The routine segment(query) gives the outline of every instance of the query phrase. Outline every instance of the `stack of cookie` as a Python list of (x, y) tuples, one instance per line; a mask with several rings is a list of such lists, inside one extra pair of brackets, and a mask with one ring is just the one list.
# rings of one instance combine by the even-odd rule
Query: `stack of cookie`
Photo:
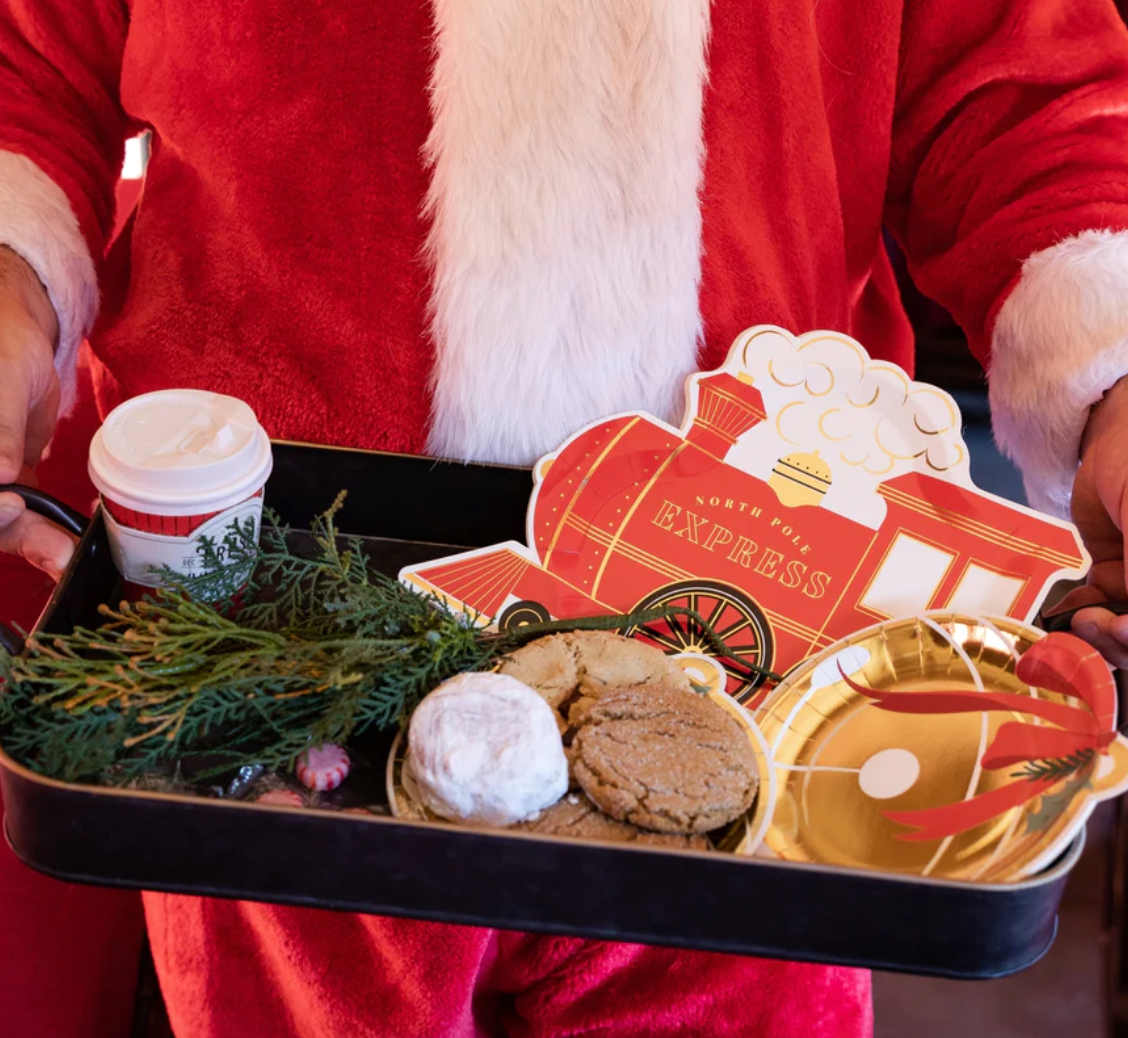
[(706, 834), (722, 828), (748, 812), (755, 798), (758, 785), (756, 759), (748, 735), (725, 709), (694, 690), (685, 672), (669, 656), (641, 642), (606, 632), (572, 632), (541, 638), (504, 659), (498, 670), (537, 690), (555, 712), (569, 759), (572, 790), (562, 799), (518, 828), (537, 833), (705, 850), (712, 846)]

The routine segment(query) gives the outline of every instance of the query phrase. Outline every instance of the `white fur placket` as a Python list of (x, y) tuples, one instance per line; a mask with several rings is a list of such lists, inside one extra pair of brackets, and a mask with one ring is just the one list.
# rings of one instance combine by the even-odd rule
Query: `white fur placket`
[(426, 153), (432, 176), (427, 202), (431, 225), (428, 246), (434, 273), (431, 325), (437, 350), (430, 450), (438, 455), (527, 464), (588, 422), (620, 410), (641, 408), (668, 419), (680, 408), (684, 375), (694, 369), (700, 333), (698, 304), (701, 240), (702, 111), (710, 0), (434, 0), (437, 49), (431, 84), (433, 127)]

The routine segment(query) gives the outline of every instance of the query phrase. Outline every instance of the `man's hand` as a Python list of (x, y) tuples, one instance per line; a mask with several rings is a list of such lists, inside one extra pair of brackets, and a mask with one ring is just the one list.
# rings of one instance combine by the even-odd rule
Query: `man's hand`
[(1073, 489), (1072, 516), (1093, 558), (1093, 564), (1086, 586), (1071, 593), (1062, 603), (1062, 607), (1093, 606), (1079, 610), (1073, 621), (1073, 631), (1095, 646), (1114, 667), (1128, 667), (1128, 616), (1118, 617), (1099, 604), (1111, 601), (1128, 601), (1128, 571), (1126, 567), (1125, 538), (1128, 527), (1128, 378), (1117, 383), (1093, 409), (1082, 442), (1082, 460)]
[[(0, 245), (0, 484), (15, 482), (34, 482), (33, 470), (53, 433), (59, 404), (60, 389), (53, 361), (53, 347), (59, 333), (53, 307), (36, 275), (20, 257)], [(65, 567), (73, 550), (74, 538), (41, 517), (26, 510), (20, 496), (0, 492), (0, 551), (15, 552), (56, 578)]]

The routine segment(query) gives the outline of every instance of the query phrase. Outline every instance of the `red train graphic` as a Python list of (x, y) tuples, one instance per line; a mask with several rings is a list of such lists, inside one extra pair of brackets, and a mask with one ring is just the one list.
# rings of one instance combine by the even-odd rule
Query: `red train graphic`
[[(950, 607), (1021, 618), (1033, 615), (1048, 584), (1059, 575), (1078, 572), (1085, 558), (1073, 529), (958, 484), (914, 471), (877, 483), (886, 515), (876, 529), (819, 505), (832, 474), (817, 455), (796, 453), (780, 459), (767, 481), (725, 463), (725, 457), (740, 437), (766, 418), (760, 393), (745, 375), (721, 370), (691, 379), (690, 417), (682, 432), (639, 413), (611, 417), (579, 432), (539, 466), (528, 518), (529, 546), (511, 542), (405, 569), (400, 579), (486, 621), (503, 627), (551, 618), (618, 613), (665, 605), (690, 606), (707, 619), (733, 653), (722, 661), (731, 694), (753, 706), (763, 679), (749, 664), (782, 672), (840, 638), (890, 616)], [(675, 653), (713, 653), (707, 639), (692, 621), (676, 617), (633, 633)]]

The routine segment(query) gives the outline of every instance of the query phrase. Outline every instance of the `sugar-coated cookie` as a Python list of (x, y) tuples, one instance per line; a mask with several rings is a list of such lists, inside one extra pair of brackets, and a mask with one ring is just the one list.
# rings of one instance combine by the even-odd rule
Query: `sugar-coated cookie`
[(427, 696), (414, 711), (409, 728), (408, 763), (422, 802), (434, 813), (446, 819), (490, 826), (506, 826), (532, 817), (565, 794), (568, 784), (568, 766), (555, 712), (538, 693), (512, 676), (493, 673), (468, 673), (455, 676)]

